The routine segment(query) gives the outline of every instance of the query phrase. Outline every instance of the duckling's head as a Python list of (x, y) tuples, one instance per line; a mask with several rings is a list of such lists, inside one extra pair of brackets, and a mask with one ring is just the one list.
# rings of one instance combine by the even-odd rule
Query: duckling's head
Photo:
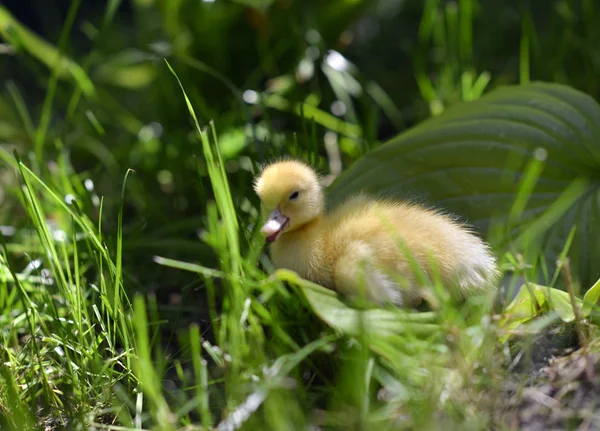
[(291, 160), (286, 160), (273, 163), (265, 167), (255, 180), (254, 189), (261, 201), (263, 214), (266, 221), (261, 230), (269, 243), (278, 239), (282, 233), (297, 229), (316, 219), (321, 215), (324, 205), (323, 191), (317, 173), (309, 166), (302, 162)]

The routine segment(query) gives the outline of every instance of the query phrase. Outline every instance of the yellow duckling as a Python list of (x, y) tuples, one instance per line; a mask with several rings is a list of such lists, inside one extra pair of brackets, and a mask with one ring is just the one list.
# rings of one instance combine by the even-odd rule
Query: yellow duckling
[(485, 244), (467, 229), (446, 215), (411, 203), (373, 199), (361, 194), (350, 199), (329, 214), (325, 214), (325, 197), (318, 175), (310, 166), (298, 161), (286, 160), (268, 165), (256, 178), (254, 188), (261, 200), (263, 213), (266, 220), (261, 232), (270, 244), (271, 259), (275, 267), (293, 270), (302, 277), (347, 295), (357, 295), (362, 291), (366, 298), (379, 303), (390, 302), (400, 306), (415, 306), (420, 301), (418, 276), (414, 269), (415, 265), (433, 281), (436, 275), (455, 299), (461, 300), (469, 295), (491, 287), (498, 276), (496, 261)]

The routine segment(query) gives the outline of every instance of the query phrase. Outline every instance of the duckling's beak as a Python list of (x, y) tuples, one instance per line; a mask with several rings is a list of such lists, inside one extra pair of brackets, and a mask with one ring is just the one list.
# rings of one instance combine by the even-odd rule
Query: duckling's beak
[(268, 219), (261, 229), (261, 234), (266, 237), (267, 242), (274, 242), (281, 235), (288, 225), (289, 219), (283, 215), (281, 213), (279, 209), (274, 209), (271, 213)]

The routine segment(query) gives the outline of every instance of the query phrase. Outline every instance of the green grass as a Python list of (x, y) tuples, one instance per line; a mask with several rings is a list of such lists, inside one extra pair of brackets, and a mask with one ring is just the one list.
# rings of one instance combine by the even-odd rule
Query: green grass
[[(265, 2), (266, 8), (252, 8), (248, 2), (139, 1), (132, 2), (130, 12), (118, 1), (108, 1), (100, 15), (85, 2), (71, 1), (63, 21), (51, 23), (57, 31), (37, 35), (4, 6), (0, 6), (0, 37), (13, 51), (0, 75), (7, 86), (0, 96), (0, 396), (0, 428), (10, 430), (39, 429), (183, 430), (202, 429), (371, 429), (511, 429), (505, 414), (531, 384), (528, 357), (539, 353), (539, 338), (559, 327), (572, 347), (582, 345), (597, 353), (595, 314), (600, 284), (582, 286), (576, 270), (585, 258), (594, 264), (598, 257), (573, 254), (583, 222), (564, 234), (565, 241), (557, 246), (558, 265), (543, 257), (539, 237), (589, 190), (587, 182), (574, 181), (498, 254), (510, 289), (530, 280), (514, 302), (479, 297), (459, 306), (438, 293), (444, 287), (431, 283), (429, 311), (417, 312), (352, 304), (288, 271), (273, 272), (260, 234), (258, 202), (250, 183), (262, 162), (285, 153), (304, 158), (328, 174), (357, 160), (391, 136), (462, 101), (474, 100), (501, 84), (545, 80), (563, 82), (597, 97), (597, 67), (592, 49), (600, 40), (592, 2), (553, 1), (545, 22), (535, 19), (538, 10), (516, 4), (485, 6), (481, 0), (409, 2), (399, 13), (386, 12), (370, 1)], [(519, 165), (520, 178), (506, 224), (490, 227), (490, 239), (514, 232), (544, 171), (546, 156)], [(365, 16), (376, 21), (383, 33), (363, 41), (353, 25)], [(320, 62), (332, 48), (346, 57), (347, 69)], [(301, 83), (296, 78), (300, 62), (313, 64), (314, 74)], [(333, 101), (344, 101), (346, 112), (337, 116), (329, 110)], [(399, 44), (381, 43), (392, 26)], [(347, 32), (354, 32), (356, 40), (344, 51)], [(483, 28), (508, 37), (482, 37)]]

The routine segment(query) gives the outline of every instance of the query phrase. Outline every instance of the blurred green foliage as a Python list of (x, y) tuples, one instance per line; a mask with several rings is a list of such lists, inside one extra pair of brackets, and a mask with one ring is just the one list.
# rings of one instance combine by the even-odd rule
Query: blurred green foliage
[[(53, 160), (57, 151), (67, 152), (75, 172), (88, 171), (109, 208), (114, 207), (113, 198), (126, 168), (136, 169), (127, 221), (133, 231), (149, 233), (175, 221), (198, 221), (207, 198), (207, 182), (197, 181), (196, 152), (188, 116), (177, 95), (176, 86), (161, 59), (169, 58), (185, 85), (202, 124), (214, 119), (227, 157), (231, 157), (231, 179), (240, 196), (253, 200), (247, 186), (250, 175), (247, 156), (251, 163), (291, 151), (310, 158), (326, 155), (323, 138), (328, 126), (341, 129), (326, 117), (334, 100), (347, 101), (343, 119), (360, 127), (361, 133), (342, 133), (338, 139), (345, 166), (379, 143), (456, 101), (475, 97), (487, 86), (518, 82), (524, 78), (564, 82), (596, 96), (600, 32), (592, 19), (596, 7), (591, 0), (537, 2), (376, 0), (294, 1), (145, 1), (71, 2), (74, 25), (59, 41), (69, 11), (67, 2), (55, 2), (53, 14), (41, 17), (30, 11), (53, 9), (44, 1), (29, 0), (16, 5), (12, 15), (4, 6), (0, 30), (12, 53), (5, 54), (1, 72), (8, 83), (2, 99), (4, 141), (27, 151), (42, 139), (44, 160)], [(71, 77), (52, 67), (53, 58), (47, 45), (13, 20), (19, 11), (41, 31), (44, 39), (73, 59)], [(340, 73), (326, 63), (328, 49), (336, 49), (355, 65)], [(32, 128), (48, 110), (51, 121), (46, 136), (32, 136)], [(317, 124), (299, 119), (292, 107), (305, 102)], [(44, 106), (42, 100), (54, 74), (60, 78), (53, 100)], [(251, 106), (242, 100), (245, 90), (256, 91), (257, 103)], [(193, 231), (183, 228), (177, 233), (181, 239)], [(200, 160), (201, 178), (208, 178)], [(23, 99), (19, 105), (15, 99), (19, 93)], [(315, 160), (325, 168), (325, 159)]]

